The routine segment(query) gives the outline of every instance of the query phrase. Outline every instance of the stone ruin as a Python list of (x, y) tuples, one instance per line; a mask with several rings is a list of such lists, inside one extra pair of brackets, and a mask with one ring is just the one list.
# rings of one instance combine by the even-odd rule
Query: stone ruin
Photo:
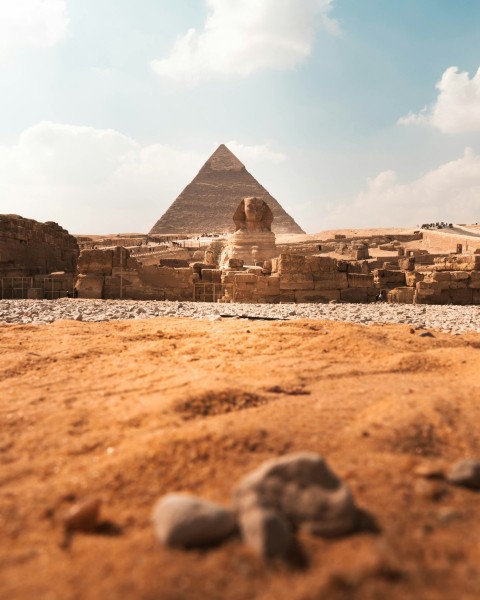
[[(235, 231), (230, 237), (217, 265), (212, 252), (206, 251), (202, 261), (169, 262), (164, 259), (161, 264), (143, 265), (124, 248), (101, 250), (83, 250), (78, 261), (78, 275), (76, 286), (80, 297), (184, 300), (251, 303), (277, 303), (374, 302), (380, 294), (389, 302), (428, 304), (480, 304), (480, 254), (436, 256), (423, 252), (407, 251), (397, 242), (390, 244), (397, 256), (381, 259), (335, 258), (318, 254), (309, 255), (281, 252), (275, 247), (275, 237), (271, 230), (272, 216), (269, 208), (262, 199), (248, 197), (240, 203), (234, 215)], [(361, 242), (357, 248), (364, 253), (365, 243)]]
[(79, 250), (76, 239), (55, 222), (42, 223), (16, 215), (0, 215), (0, 294), (1, 298), (42, 297), (54, 298), (64, 295), (73, 289), (73, 282)]

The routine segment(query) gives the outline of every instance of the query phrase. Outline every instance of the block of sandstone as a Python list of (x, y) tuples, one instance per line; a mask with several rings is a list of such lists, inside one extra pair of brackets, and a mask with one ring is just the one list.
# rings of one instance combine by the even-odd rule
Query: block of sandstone
[(304, 273), (280, 273), (280, 290), (304, 290), (309, 289), (313, 290), (314, 288), (313, 274), (308, 272)]
[(468, 275), (470, 275), (469, 280), (469, 284), (468, 284), (470, 288), (476, 290), (480, 289), (480, 272), (478, 271), (473, 271)]
[(272, 272), (277, 272), (280, 274), (286, 274), (305, 273), (306, 269), (306, 257), (302, 255), (290, 254), (280, 254), (277, 258), (272, 260)]
[(77, 278), (75, 286), (79, 298), (100, 299), (103, 297), (104, 282), (105, 278), (101, 275), (84, 274), (80, 274)]
[(374, 283), (373, 275), (369, 274), (364, 274), (348, 273), (348, 287), (357, 288), (372, 287)]
[(113, 250), (82, 250), (78, 259), (77, 265), (77, 269), (80, 274), (84, 274), (91, 273), (97, 275), (111, 275), (113, 266)]
[(264, 558), (284, 558), (287, 554), (292, 544), (293, 538), (292, 529), (286, 518), (276, 511), (260, 508), (255, 508), (240, 514), (240, 525), (243, 541), (258, 555)]
[(235, 513), (231, 510), (215, 503), (185, 494), (172, 493), (164, 496), (155, 504), (152, 515), (152, 520), (156, 538), (165, 545), (173, 547), (199, 547), (217, 544), (229, 537), (236, 529)]
[(337, 260), (333, 258), (325, 256), (305, 256), (305, 269), (313, 273), (320, 273), (337, 271)]
[(480, 271), (480, 255), (450, 255), (447, 257), (434, 258), (434, 268), (439, 271), (457, 271), (461, 270), (466, 271)]
[(388, 302), (393, 303), (403, 303), (410, 304), (414, 302), (415, 289), (412, 287), (398, 287), (393, 289), (388, 292), (387, 297)]
[(453, 465), (447, 475), (447, 479), (450, 483), (475, 489), (480, 489), (480, 460), (464, 459), (466, 460), (461, 460)]
[(325, 290), (295, 290), (295, 303), (327, 303), (331, 301), (340, 301), (340, 290), (332, 289)]
[[(298, 453), (280, 457), (266, 462), (242, 479), (233, 492), (233, 500), (243, 538), (258, 551), (272, 546), (274, 539), (280, 538), (282, 552), (285, 552), (286, 534), (281, 534), (282, 518), (294, 529), (301, 529), (313, 534), (325, 537), (334, 537), (344, 535), (355, 530), (358, 524), (358, 511), (348, 487), (330, 470), (322, 457), (314, 453)], [(273, 539), (262, 539), (270, 534)], [(271, 513), (278, 517), (272, 521)]]
[(337, 290), (344, 289), (349, 287), (347, 273), (343, 272), (331, 271), (333, 272), (327, 272), (313, 273), (314, 289), (317, 290)]

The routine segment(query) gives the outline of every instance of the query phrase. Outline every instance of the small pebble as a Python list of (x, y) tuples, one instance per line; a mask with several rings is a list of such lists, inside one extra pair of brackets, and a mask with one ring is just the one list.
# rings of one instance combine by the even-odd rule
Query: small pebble
[(453, 484), (466, 487), (477, 490), (480, 490), (480, 461), (476, 460), (464, 459), (466, 460), (461, 460), (453, 465), (447, 476), (448, 481)]
[(101, 503), (101, 499), (97, 498), (92, 498), (87, 500), (74, 504), (67, 512), (63, 519), (64, 526), (67, 531), (77, 531), (90, 532), (94, 530), (98, 523), (98, 518), (100, 513)]

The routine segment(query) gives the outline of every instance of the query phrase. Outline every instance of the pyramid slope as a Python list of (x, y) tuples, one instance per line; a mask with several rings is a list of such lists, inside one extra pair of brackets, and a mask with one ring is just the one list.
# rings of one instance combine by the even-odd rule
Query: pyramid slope
[(219, 232), (230, 232), (234, 230), (233, 215), (241, 200), (249, 196), (262, 197), (272, 210), (274, 217), (272, 229), (275, 233), (305, 233), (294, 220), (268, 192), (264, 187), (260, 185), (244, 166), (226, 146), (222, 144), (207, 161), (193, 180), (183, 191), (152, 228), (149, 234), (157, 234)]

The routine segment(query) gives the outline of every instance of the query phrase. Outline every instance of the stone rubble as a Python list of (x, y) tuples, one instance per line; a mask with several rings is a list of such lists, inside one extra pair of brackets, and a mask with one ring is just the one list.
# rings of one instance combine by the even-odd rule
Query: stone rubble
[(346, 303), (328, 304), (237, 304), (233, 303), (225, 304), (182, 301), (85, 300), (64, 298), (57, 300), (0, 300), (0, 323), (17, 324), (48, 324), (58, 320), (73, 320), (87, 322), (94, 322), (165, 317), (184, 317), (217, 321), (228, 318), (245, 318), (291, 320), (300, 319), (318, 319), (358, 323), (367, 325), (376, 323), (391, 324), (405, 324), (417, 328), (433, 329), (458, 334), (469, 332), (480, 332), (480, 306), (387, 304), (383, 303), (355, 304)]

